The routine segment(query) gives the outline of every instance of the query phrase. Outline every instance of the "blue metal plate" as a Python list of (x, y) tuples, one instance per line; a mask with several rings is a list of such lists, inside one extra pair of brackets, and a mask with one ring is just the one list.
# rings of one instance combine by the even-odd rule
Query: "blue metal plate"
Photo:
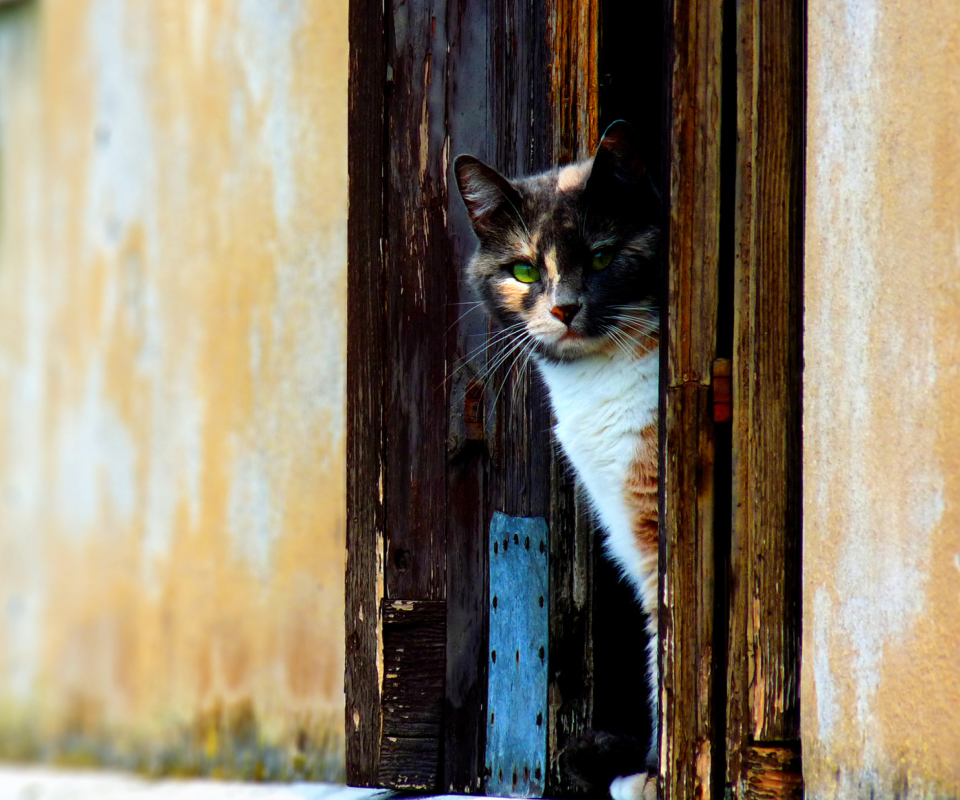
[(546, 768), (549, 610), (549, 545), (547, 524), (543, 518), (518, 518), (495, 512), (491, 523), (489, 543), (490, 584), (488, 713), (486, 755), (487, 777), (485, 790), (488, 795), (507, 797), (543, 797)]

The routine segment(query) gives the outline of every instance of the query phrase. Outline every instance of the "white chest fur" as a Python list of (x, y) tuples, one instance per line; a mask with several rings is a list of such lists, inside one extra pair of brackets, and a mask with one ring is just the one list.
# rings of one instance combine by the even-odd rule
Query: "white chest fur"
[(659, 401), (658, 381), (659, 353), (655, 350), (637, 360), (622, 355), (586, 358), (566, 363), (538, 362), (538, 367), (549, 389), (552, 406), (557, 420), (556, 434), (566, 454), (584, 485), (594, 510), (607, 533), (606, 543), (610, 553), (639, 592), (649, 567), (640, 556), (632, 529), (632, 522), (625, 494), (626, 483), (640, 446), (642, 432), (656, 421)]

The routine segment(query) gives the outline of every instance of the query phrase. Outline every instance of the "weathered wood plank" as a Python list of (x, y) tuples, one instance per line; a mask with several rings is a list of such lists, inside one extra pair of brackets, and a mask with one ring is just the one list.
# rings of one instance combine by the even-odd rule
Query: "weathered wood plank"
[(379, 785), (397, 789), (437, 790), (441, 784), (446, 641), (447, 537), (447, 322), (449, 243), (446, 227), (448, 148), (446, 124), (447, 38), (445, 0), (424, 0), (414, 3), (388, 2), (386, 57), (391, 80), (386, 112), (385, 269), (383, 314), (386, 326), (384, 380), (384, 466), (383, 483), (385, 554), (382, 631), (384, 675)]
[(386, 205), (384, 306), (386, 330), (390, 332), (383, 342), (385, 351), (384, 436), (385, 594), (388, 598), (441, 599), (445, 596), (446, 510), (446, 429), (447, 425), (446, 334), (447, 274), (449, 258), (445, 220), (447, 155), (446, 148), (446, 0), (388, 3), (387, 61), (393, 77), (387, 106)]
[(547, 46), (550, 62), (550, 103), (552, 111), (552, 155), (555, 163), (566, 163), (590, 156), (599, 141), (599, 93), (598, 86), (600, 5), (599, 0), (552, 0), (547, 4)]
[(381, 784), (397, 790), (436, 791), (436, 773), (431, 776), (424, 773), (424, 764), (435, 763), (439, 756), (437, 749), (437, 739), (426, 737), (386, 737), (383, 742), (383, 751), (381, 755)]
[(383, 569), (380, 544), (383, 531), (383, 510), (378, 491), (383, 469), (382, 436), (383, 380), (383, 272), (381, 231), (383, 183), (384, 80), (385, 76), (383, 4), (366, 0), (351, 0), (349, 14), (350, 57), (348, 125), (349, 129), (348, 304), (347, 371), (347, 548), (345, 614), (345, 713), (347, 781), (352, 785), (375, 786), (379, 770), (380, 719), (380, 690), (377, 663), (379, 641), (378, 618)]
[(714, 765), (713, 672), (716, 665), (713, 644), (714, 580), (713, 518), (714, 441), (710, 389), (717, 334), (720, 193), (720, 124), (722, 0), (673, 0), (668, 17), (669, 118), (665, 137), (669, 154), (667, 245), (668, 265), (662, 375), (664, 406), (661, 424), (661, 726), (660, 775), (662, 796), (667, 800), (712, 797)]
[(673, 0), (669, 63), (670, 85), (670, 114), (668, 147), (670, 152), (668, 257), (670, 287), (667, 324), (673, 332), (666, 340), (666, 385), (673, 388), (692, 381), (709, 386), (713, 360), (716, 356), (717, 276), (719, 253), (720, 176), (720, 120), (722, 0)]
[(733, 543), (731, 558), (732, 585), (728, 669), (728, 783), (747, 786), (748, 763), (739, 754), (748, 744), (799, 740), (799, 666), (801, 575), (801, 383), (804, 94), (804, 3), (799, 0), (746, 0), (738, 4), (738, 138), (734, 312)]
[[(488, 328), (482, 309), (465, 304), (475, 301), (467, 286), (464, 266), (477, 244), (454, 181), (448, 170), (447, 216), (452, 257), (446, 272), (448, 283), (447, 326), (449, 401), (447, 496), (453, 500), (447, 504), (447, 581), (448, 647), (444, 736), (444, 791), (473, 794), (481, 791), (485, 749), (487, 685), (487, 523), (486, 478), (488, 454), (485, 442), (487, 421), (484, 384), (479, 380), (484, 358), (466, 358), (482, 345)], [(449, 160), (461, 153), (470, 153), (492, 163), (489, 85), (489, 28), (494, 24), (488, 4), (467, 3), (450, 10), (448, 20), (447, 128)]]
[[(582, 656), (590, 650), (589, 629), (583, 616), (584, 601), (572, 602), (563, 590), (576, 586), (581, 599), (590, 579), (589, 526), (577, 524), (572, 482), (551, 438), (552, 417), (544, 388), (530, 363), (525, 371), (502, 369), (488, 380), (485, 397), (487, 442), (490, 455), (486, 481), (487, 514), (499, 511), (518, 517), (544, 517), (550, 519), (550, 542), (560, 556), (552, 561), (550, 652), (557, 654), (551, 663), (547, 793), (569, 790), (559, 771), (559, 754), (590, 725), (590, 666)], [(506, 174), (529, 174), (587, 154), (596, 137), (596, 122), (578, 106), (596, 107), (595, 69), (585, 65), (596, 56), (596, 6), (588, 0), (566, 0), (541, 4), (492, 3), (488, 19), (489, 69), (488, 153), (493, 164)], [(587, 21), (586, 28), (571, 28), (569, 15)], [(495, 347), (488, 357), (495, 358), (500, 350)], [(575, 555), (575, 562), (565, 561), (565, 555)]]
[[(547, 168), (552, 164), (552, 110), (550, 106), (549, 71), (546, 30), (546, 4), (517, 4), (496, 0), (491, 16), (489, 50), (490, 133), (493, 164), (506, 175), (530, 174)], [(491, 454), (487, 478), (488, 522), (494, 510), (521, 517), (548, 517), (550, 506), (550, 474), (553, 452), (551, 437), (552, 417), (544, 388), (531, 363), (524, 369), (510, 357), (507, 365), (497, 370), (487, 382), (485, 402), (488, 415), (487, 439)], [(503, 348), (495, 346), (488, 355), (495, 359)]]
[(443, 789), (448, 792), (476, 792), (480, 791), (483, 762), (486, 705), (486, 555), (477, 550), (486, 546), (487, 536), (481, 528), (483, 521), (483, 455), (481, 442), (470, 442), (451, 462), (448, 472), (448, 496), (456, 499), (447, 506), (447, 651)]
[[(744, 470), (748, 451), (744, 449), (749, 432), (744, 426), (749, 419), (749, 376), (743, 373), (749, 369), (749, 352), (734, 359), (733, 393), (732, 468), (733, 475), (729, 605), (728, 620), (726, 749), (727, 753), (727, 782), (739, 796), (744, 752), (749, 743), (750, 725), (749, 697), (751, 646), (748, 636), (751, 592), (749, 563), (752, 555), (752, 538), (749, 525), (750, 509), (740, 507), (743, 501), (749, 502), (749, 480)], [(735, 351), (744, 339), (744, 322), (749, 330), (749, 314), (742, 304), (750, 299), (752, 239), (754, 231), (754, 204), (757, 125), (757, 85), (759, 63), (756, 57), (759, 15), (758, 0), (743, 0), (737, 8), (737, 90), (738, 96), (737, 119), (738, 140), (736, 189), (734, 325)]]
[(437, 790), (440, 776), (440, 754), (442, 735), (446, 662), (446, 609), (444, 600), (384, 600), (381, 609), (383, 647), (382, 729), (380, 747), (379, 784), (398, 789)]
[(593, 724), (594, 663), (593, 658), (594, 541), (592, 520), (581, 501), (575, 497), (573, 476), (559, 458), (554, 464), (550, 526), (550, 649), (547, 725), (547, 755), (546, 796), (569, 796), (579, 789), (561, 767), (561, 756), (566, 748), (577, 741)]
[(667, 390), (665, 480), (662, 491), (666, 533), (661, 552), (662, 573), (661, 650), (661, 741), (660, 770), (664, 798), (711, 797), (714, 743), (712, 676), (716, 665), (713, 644), (714, 565), (713, 560), (713, 471), (714, 443), (709, 388), (693, 382)]
[(753, 241), (751, 297), (743, 309), (750, 316), (749, 331), (746, 325), (737, 326), (749, 340), (742, 343), (752, 351), (750, 373), (737, 372), (749, 382), (749, 408), (752, 439), (745, 471), (754, 481), (746, 507), (751, 515), (753, 564), (757, 567), (752, 583), (757, 611), (751, 637), (756, 641), (754, 694), (751, 699), (753, 735), (757, 741), (799, 739), (800, 712), (799, 687), (801, 604), (801, 548), (802, 276), (804, 161), (804, 93), (803, 3), (797, 0), (762, 6), (758, 106), (763, 112), (757, 146), (755, 212), (758, 223)]
[[(354, 2), (351, 6), (351, 206), (350, 210), (349, 409), (352, 437), (349, 447), (347, 653), (348, 780), (365, 786), (393, 780), (390, 775), (409, 775), (409, 763), (397, 773), (396, 748), (387, 748), (388, 764), (380, 763), (382, 709), (385, 723), (396, 723), (389, 708), (381, 709), (377, 669), (378, 648), (382, 648), (377, 614), (379, 597), (437, 599), (445, 597), (446, 467), (445, 316), (436, 312), (446, 306), (448, 253), (444, 209), (446, 198), (445, 64), (446, 48), (443, 3), (388, 6)], [(440, 754), (440, 729), (437, 721), (432, 748)]]

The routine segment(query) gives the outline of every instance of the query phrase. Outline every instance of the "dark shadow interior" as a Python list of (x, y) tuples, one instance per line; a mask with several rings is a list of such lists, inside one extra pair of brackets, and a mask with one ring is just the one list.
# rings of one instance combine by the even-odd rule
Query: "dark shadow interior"
[[(664, 21), (662, 0), (627, 3), (610, 0), (601, 4), (601, 34), (599, 68), (600, 92), (600, 131), (616, 119), (625, 119), (633, 124), (640, 135), (648, 169), (655, 184), (662, 191), (661, 149), (664, 81), (663, 68)], [(650, 732), (646, 670), (646, 638), (644, 620), (631, 588), (604, 554), (602, 547), (597, 547), (595, 568), (594, 641), (594, 726), (595, 730), (637, 737), (645, 746)]]

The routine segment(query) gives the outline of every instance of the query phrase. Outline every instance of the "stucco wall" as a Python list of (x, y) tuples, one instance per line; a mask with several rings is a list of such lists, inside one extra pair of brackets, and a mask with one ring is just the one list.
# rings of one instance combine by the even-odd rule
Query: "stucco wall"
[(0, 755), (111, 762), (155, 770), (337, 778), (341, 765), (343, 644), (347, 0), (28, 0), (0, 12)]
[(960, 14), (955, 0), (903, 3), (892, 0), (810, 0), (805, 296), (803, 747), (808, 798), (957, 796), (960, 786)]

